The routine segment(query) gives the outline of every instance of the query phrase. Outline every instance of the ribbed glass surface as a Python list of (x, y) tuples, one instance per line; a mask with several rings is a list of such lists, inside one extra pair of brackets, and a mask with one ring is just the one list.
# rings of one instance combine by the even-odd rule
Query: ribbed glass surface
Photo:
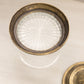
[(52, 15), (45, 12), (33, 12), (29, 14), (25, 14), (18, 22), (16, 26), (17, 28), (16, 33), (19, 40), (24, 46), (33, 50), (40, 50), (40, 51), (49, 49), (53, 47), (53, 46), (57, 44), (60, 39), (62, 35), (61, 25), (60, 24), (58, 20), (53, 16)]

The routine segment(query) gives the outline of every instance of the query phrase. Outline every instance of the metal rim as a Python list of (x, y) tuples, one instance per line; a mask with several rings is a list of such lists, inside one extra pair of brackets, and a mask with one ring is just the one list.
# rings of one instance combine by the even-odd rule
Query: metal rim
[[(76, 73), (80, 73), (78, 72), (82, 70), (84, 71), (84, 62), (80, 62), (75, 64), (74, 64), (68, 68), (64, 74), (63, 78), (63, 82), (62, 80), (63, 84), (83, 84), (81, 83), (75, 83), (78, 81), (73, 82), (72, 80), (75, 80), (73, 79), (77, 77)], [(83, 77), (84, 79), (84, 74)]]
[[(37, 3), (29, 5), (28, 5), (20, 9), (20, 10), (16, 12), (14, 16), (13, 16), (11, 21), (10, 24), (9, 31), (12, 39), (16, 46), (23, 51), (30, 54), (37, 55), (44, 55), (52, 53), (56, 51), (62, 47), (66, 40), (68, 36), (69, 30), (69, 26), (68, 21), (65, 15), (58, 9), (50, 5), (42, 3)], [(20, 44), (17, 40), (14, 33), (14, 27), (16, 22), (19, 18), (21, 16), (25, 13), (31, 13), (36, 10), (43, 10), (49, 12), (50, 12), (55, 18), (56, 16), (60, 18), (62, 25), (63, 23), (64, 28), (61, 30), (65, 31), (63, 33), (64, 37), (63, 35), (61, 39), (61, 42), (58, 43), (58, 44), (51, 48), (47, 50), (43, 51), (37, 51), (30, 49), (23, 47), (25, 46), (20, 45)]]

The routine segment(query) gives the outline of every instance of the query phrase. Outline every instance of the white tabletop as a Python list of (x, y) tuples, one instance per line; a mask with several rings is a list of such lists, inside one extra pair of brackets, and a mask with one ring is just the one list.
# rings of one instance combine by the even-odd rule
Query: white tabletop
[[(84, 61), (84, 1), (82, 0), (0, 0), (0, 84), (61, 84), (62, 82), (62, 78), (64, 73), (69, 66), (77, 62)], [(9, 33), (9, 24), (12, 17), (15, 13), (18, 10), (22, 7), (26, 5), (31, 4), (32, 3), (45, 3), (50, 4), (60, 9), (65, 14), (68, 19), (70, 27), (70, 31), (68, 39), (65, 44), (59, 51), (60, 55), (58, 60), (55, 63), (55, 64), (48, 68), (42, 69), (37, 69), (31, 68), (27, 66), (23, 63), (21, 61), (19, 57), (20, 54), (18, 49), (17, 48), (13, 43), (11, 40)]]

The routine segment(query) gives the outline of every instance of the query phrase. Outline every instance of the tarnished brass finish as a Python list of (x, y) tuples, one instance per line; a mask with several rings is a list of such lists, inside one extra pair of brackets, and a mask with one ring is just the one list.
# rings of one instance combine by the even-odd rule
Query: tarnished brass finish
[(77, 63), (68, 68), (68, 69), (65, 73), (63, 79), (63, 84), (84, 84), (84, 62), (79, 62), (81, 63)]
[[(9, 30), (11, 37), (13, 41), (16, 45), (18, 48), (27, 53), (35, 55), (44, 55), (49, 54), (56, 51), (62, 47), (66, 40), (68, 36), (69, 30), (69, 25), (67, 19), (63, 13), (58, 9), (50, 5), (41, 3), (38, 3), (34, 4), (28, 5), (22, 8), (18, 11), (16, 13), (13, 17), (10, 23), (10, 27)], [(47, 50), (42, 51), (38, 51), (27, 48), (19, 42), (19, 41), (15, 36), (15, 32), (14, 34), (15, 28), (14, 30), (15, 26), (15, 25), (17, 21), (20, 17), (26, 13), (30, 13), (35, 12), (37, 11), (41, 11), (49, 13), (55, 17), (57, 19), (58, 19), (62, 27), (62, 36), (60, 40), (56, 45), (51, 48)]]

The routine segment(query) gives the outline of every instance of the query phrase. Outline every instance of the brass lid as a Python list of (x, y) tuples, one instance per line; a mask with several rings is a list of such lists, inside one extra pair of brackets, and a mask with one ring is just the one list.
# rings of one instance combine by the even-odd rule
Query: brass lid
[(79, 62), (81, 63), (77, 63), (68, 68), (68, 69), (65, 73), (63, 79), (63, 84), (84, 84), (84, 62)]
[[(16, 46), (23, 51), (30, 54), (37, 55), (44, 55), (49, 54), (56, 51), (62, 47), (66, 40), (68, 36), (69, 30), (69, 26), (68, 21), (65, 15), (58, 9), (50, 5), (41, 3), (38, 3), (34, 4), (28, 5), (22, 8), (18, 11), (16, 12), (12, 19), (10, 23), (9, 31), (12, 39)], [(14, 31), (15, 28), (14, 27), (17, 21), (22, 15), (26, 13), (31, 13), (35, 11), (44, 11), (53, 15), (55, 17), (59, 17), (57, 18), (61, 20), (59, 20), (61, 24), (61, 26), (63, 26), (62, 30), (63, 30), (62, 36), (59, 42), (57, 43), (59, 44), (54, 45), (52, 48), (42, 51), (33, 50), (24, 46), (25, 45), (22, 45), (16, 37)]]

